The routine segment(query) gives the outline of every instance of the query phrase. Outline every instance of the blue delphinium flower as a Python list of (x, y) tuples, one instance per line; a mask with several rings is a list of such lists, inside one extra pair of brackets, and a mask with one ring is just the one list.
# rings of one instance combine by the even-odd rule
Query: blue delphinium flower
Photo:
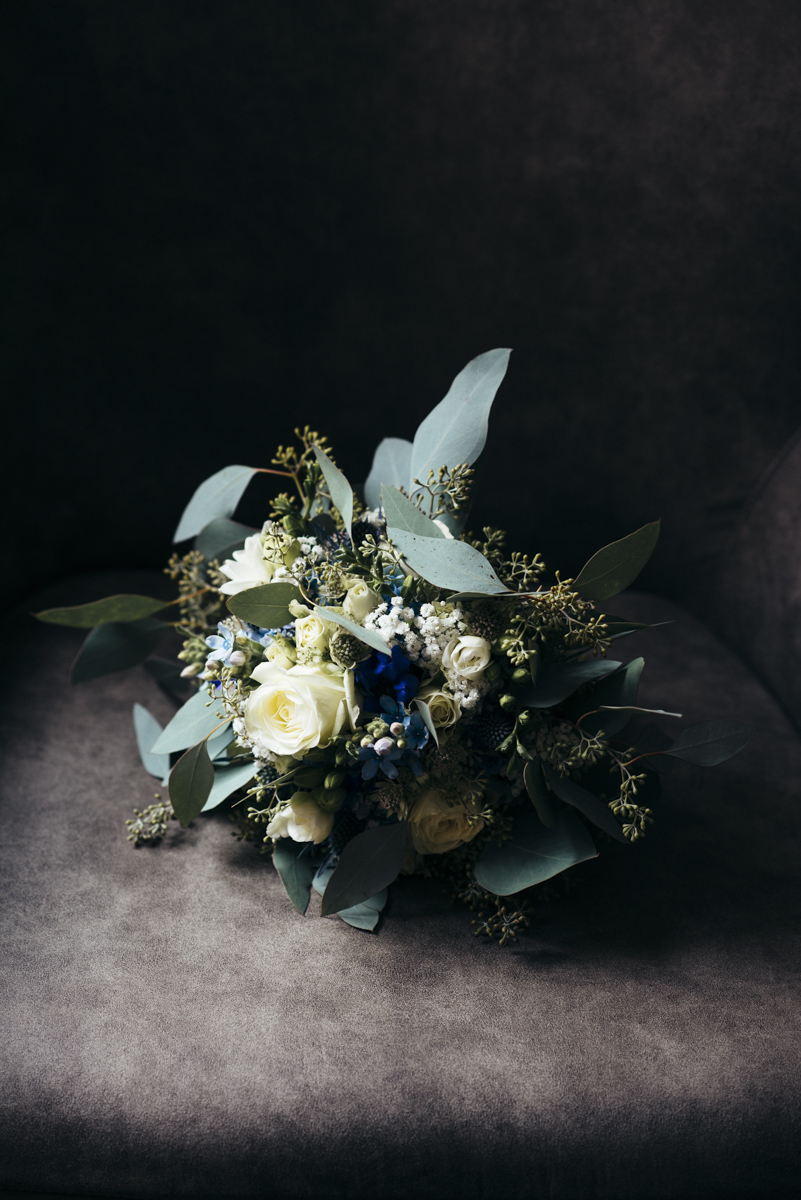
[(243, 632), (250, 640), (266, 648), (271, 645), (274, 638), (275, 631), (259, 627), (243, 621)]
[(401, 647), (396, 645), (392, 649), (391, 655), (374, 651), (369, 658), (355, 668), (357, 686), (363, 693), (374, 696), (391, 692), (399, 703), (403, 705), (407, 704), (416, 696), (419, 689), (419, 679), (412, 673), (410, 660)]

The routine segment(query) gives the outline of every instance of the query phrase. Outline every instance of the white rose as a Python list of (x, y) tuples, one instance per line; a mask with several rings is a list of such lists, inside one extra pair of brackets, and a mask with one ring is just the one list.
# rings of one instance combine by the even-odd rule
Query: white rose
[(419, 797), (409, 813), (408, 824), (414, 849), (423, 854), (444, 853), (472, 840), (483, 828), (484, 822), (475, 807), (461, 804), (449, 804), (437, 788), (428, 788)]
[(335, 627), (329, 622), (323, 621), (316, 614), (310, 613), (295, 620), (295, 640), (297, 651), (309, 655), (326, 650)]
[(428, 686), (420, 691), (418, 698), (427, 704), (435, 727), (444, 728), (452, 726), (461, 718), (461, 706), (455, 698), (436, 686)]
[(287, 670), (273, 662), (262, 662), (253, 670), (252, 677), (261, 685), (250, 694), (245, 707), (245, 725), (249, 736), (274, 753), (297, 755), (316, 746), (326, 746), (332, 737), (339, 733), (347, 721), (347, 709), (343, 676), (338, 673), (328, 673), (315, 666), (294, 666)]
[(220, 591), (228, 595), (234, 595), (241, 591), (260, 586), (272, 581), (277, 566), (264, 557), (261, 534), (254, 534), (246, 539), (242, 550), (235, 551), (231, 559), (226, 560), (220, 567), (221, 572), (228, 577), (230, 582), (223, 584)]
[(279, 635), (275, 637), (266, 650), (264, 657), (269, 661), (287, 670), (295, 665), (297, 656), (295, 648), (291, 642)]
[(273, 838), (289, 837), (296, 842), (311, 842), (318, 844), (322, 842), (330, 835), (334, 822), (334, 814), (323, 812), (314, 801), (308, 792), (297, 792), (292, 797), (287, 808), (282, 809), (267, 826), (266, 834)]
[(452, 639), (445, 648), (442, 658), (443, 670), (453, 671), (467, 678), (476, 678), (483, 674), (491, 659), (491, 645), (486, 639), (472, 635), (461, 635)]
[(343, 603), (344, 614), (358, 623), (362, 623), (367, 615), (381, 604), (381, 597), (366, 585), (365, 581), (359, 580), (349, 588)]

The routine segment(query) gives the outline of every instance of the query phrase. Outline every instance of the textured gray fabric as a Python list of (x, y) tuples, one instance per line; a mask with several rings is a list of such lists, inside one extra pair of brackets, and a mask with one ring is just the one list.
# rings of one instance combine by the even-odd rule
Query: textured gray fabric
[(271, 867), (218, 816), (172, 832), (160, 848), (132, 849), (121, 824), (131, 806), (148, 803), (153, 789), (139, 766), (129, 711), (137, 699), (165, 720), (173, 708), (141, 668), (71, 689), (65, 676), (79, 635), (50, 628), (22, 647), (3, 721), (4, 1024), (0, 1180), (7, 1188), (129, 1197), (430, 1198), (766, 1197), (789, 1195), (798, 1177), (801, 1055), (799, 1036), (799, 738), (755, 677), (700, 624), (653, 596), (630, 596), (621, 603), (634, 616), (677, 623), (629, 641), (628, 650), (646, 652), (645, 699), (695, 718), (748, 715), (759, 734), (742, 756), (712, 772), (677, 764), (651, 836), (637, 849), (614, 846), (574, 872), (577, 887), (566, 899), (537, 910), (531, 935), (504, 951), (472, 937), (469, 917), (424, 880), (396, 885), (388, 915), (375, 936), (292, 910)]

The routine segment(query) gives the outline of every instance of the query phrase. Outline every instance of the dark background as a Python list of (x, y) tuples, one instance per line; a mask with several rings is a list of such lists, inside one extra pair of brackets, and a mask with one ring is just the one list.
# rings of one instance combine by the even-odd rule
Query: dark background
[[(231, 461), (263, 466), (298, 421), (327, 431), (351, 480), (364, 479), (375, 443), (385, 434), (409, 436), (469, 358), (498, 344), (516, 349), (491, 422), (478, 515), (509, 528), (520, 548), (543, 551), (551, 566), (572, 574), (598, 545), (662, 515), (665, 535), (644, 583), (696, 603), (748, 496), (801, 419), (798, 397), (800, 8), (794, 0), (537, 0), (384, 0), (380, 3), (185, 3), (70, 1), (6, 7), (10, 132), (8, 421), (5, 455), (7, 593), (16, 602), (31, 588), (89, 567), (161, 565), (184, 503), (200, 480)], [(255, 522), (265, 514), (256, 481), (241, 512)]]

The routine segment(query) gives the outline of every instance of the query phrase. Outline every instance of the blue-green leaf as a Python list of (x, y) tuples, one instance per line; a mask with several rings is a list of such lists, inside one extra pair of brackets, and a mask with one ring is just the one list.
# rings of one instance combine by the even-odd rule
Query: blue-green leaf
[(250, 782), (254, 777), (258, 769), (257, 764), (251, 761), (243, 764), (214, 768), (214, 781), (202, 811), (208, 811), (216, 807), (235, 792)]
[(458, 592), (474, 592), (482, 595), (507, 594), (507, 590), (498, 578), (488, 560), (477, 550), (467, 543), (454, 540), (423, 537), (398, 529), (388, 529), (389, 539), (402, 555), (410, 568), (427, 581), (439, 587)]
[(354, 496), (350, 485), (343, 473), (338, 469), (325, 452), (319, 446), (315, 446), (314, 451), (329, 490), (333, 504), (342, 517), (346, 530), (350, 536), (352, 524)]
[(365, 644), (385, 655), (390, 655), (391, 652), (386, 642), (377, 631), (364, 628), (341, 613), (331, 608), (323, 606), (315, 606), (313, 611), (319, 618), (339, 625)]
[(235, 736), (231, 724), (224, 727), (221, 731), (208, 739), (208, 749), (210, 759), (214, 762), (232, 742)]
[(199, 485), (183, 513), (173, 539), (175, 543), (196, 536), (211, 522), (217, 519), (231, 517), (256, 469), (248, 466), (231, 465), (214, 474)]
[(131, 622), (102, 624), (91, 631), (82, 646), (72, 668), (71, 679), (73, 683), (83, 682), (106, 674), (124, 670), (139, 664), (155, 649), (168, 626), (163, 622), (148, 618)]
[(536, 762), (530, 761), (525, 764), (523, 774), (527, 792), (542, 824), (548, 828), (555, 828), (558, 820), (558, 810), (546, 785), (540, 765)]
[(562, 777), (547, 764), (543, 764), (543, 770), (549, 785), (558, 798), (574, 807), (595, 825), (619, 841), (625, 842), (626, 840), (621, 827), (606, 803), (570, 779)]
[(221, 563), (244, 545), (245, 539), (258, 531), (253, 528), (225, 518), (220, 518), (212, 521), (204, 527), (196, 539), (194, 548), (208, 560), (216, 559)]
[(414, 480), (427, 481), (429, 469), (436, 474), (441, 466), (452, 468), (461, 463), (474, 464), (486, 444), (489, 412), (497, 390), (505, 375), (511, 351), (507, 349), (496, 349), (477, 356), (457, 375), (446, 396), (421, 423), (415, 435), (411, 457), (408, 491), (415, 490)]
[(429, 705), (423, 700), (417, 697), (414, 702), (416, 705), (433, 741), (437, 746), (439, 743), (438, 734), (432, 718)]
[(602, 601), (619, 593), (629, 586), (640, 573), (650, 558), (657, 543), (660, 531), (660, 521), (656, 521), (605, 547), (594, 554), (579, 574), (573, 586), (584, 598), (595, 602)]
[(527, 706), (538, 708), (549, 708), (561, 703), (582, 685), (602, 678), (616, 671), (622, 664), (618, 661), (601, 659), (584, 662), (562, 663), (545, 663), (539, 668), (536, 684), (525, 688), (520, 693), (520, 701)]
[(669, 749), (664, 750), (665, 754), (702, 766), (714, 766), (727, 760), (743, 750), (755, 732), (754, 728), (738, 721), (713, 720), (698, 723), (688, 727), (681, 732)]
[(490, 841), (476, 863), (475, 877), (480, 886), (497, 895), (507, 896), (542, 882), (580, 862), (596, 857), (597, 852), (589, 832), (579, 819), (569, 812), (559, 812), (553, 828), (545, 828), (535, 812), (528, 810), (514, 820), (511, 839), (500, 845)]
[(445, 539), (445, 534), (435, 523), (423, 514), (419, 508), (395, 488), (389, 485), (382, 485), (382, 507), (388, 527), (409, 532), (418, 536)]
[(404, 439), (396, 438), (384, 438), (376, 450), (370, 473), (364, 485), (365, 502), (372, 509), (377, 509), (381, 502), (381, 484), (403, 487), (408, 487), (412, 449), (412, 443)]
[(347, 843), (326, 888), (322, 904), (322, 915), (329, 915), (365, 902), (392, 882), (400, 871), (406, 851), (406, 822), (398, 822), (365, 830)]
[(287, 582), (275, 582), (244, 590), (230, 597), (226, 604), (230, 612), (247, 621), (264, 629), (278, 629), (293, 619), (288, 607), (291, 600), (303, 602), (303, 596), (296, 584)]
[(206, 742), (202, 741), (186, 750), (169, 774), (169, 797), (176, 815), (182, 824), (186, 826), (202, 811), (207, 800), (214, 782), (214, 771), (208, 755)]
[[(339, 911), (337, 915), (350, 925), (356, 928), (371, 931), (377, 926), (381, 912), (386, 904), (388, 896), (388, 888), (384, 888), (380, 892), (361, 903)], [(322, 896), (334, 869), (332, 866), (326, 866), (317, 871), (312, 882), (316, 891)]]
[[(644, 666), (644, 659), (639, 657), (604, 678), (587, 693), (571, 703), (576, 717), (582, 717), (581, 729), (592, 736), (602, 730), (609, 736), (619, 733), (630, 720), (632, 706), (636, 705), (640, 677)], [(604, 705), (609, 705), (610, 709), (600, 711)]]
[(123, 623), (136, 621), (149, 617), (167, 606), (170, 602), (145, 596), (120, 594), (77, 606), (44, 610), (33, 615), (41, 622), (71, 627), (91, 628), (108, 623)]
[(211, 700), (205, 690), (200, 689), (178, 711), (165, 728), (151, 748), (151, 752), (156, 754), (173, 753), (192, 745), (207, 737), (220, 725), (222, 720), (218, 714), (219, 701)]
[(150, 748), (158, 738), (162, 730), (162, 726), (142, 705), (135, 703), (133, 707), (133, 715), (136, 738), (141, 761), (147, 772), (162, 781), (169, 772), (169, 754), (153, 754)]
[(273, 861), (289, 898), (299, 913), (305, 914), (309, 902), (312, 882), (316, 869), (310, 853), (310, 843), (297, 843), (289, 838), (281, 838), (276, 843), (273, 852)]

